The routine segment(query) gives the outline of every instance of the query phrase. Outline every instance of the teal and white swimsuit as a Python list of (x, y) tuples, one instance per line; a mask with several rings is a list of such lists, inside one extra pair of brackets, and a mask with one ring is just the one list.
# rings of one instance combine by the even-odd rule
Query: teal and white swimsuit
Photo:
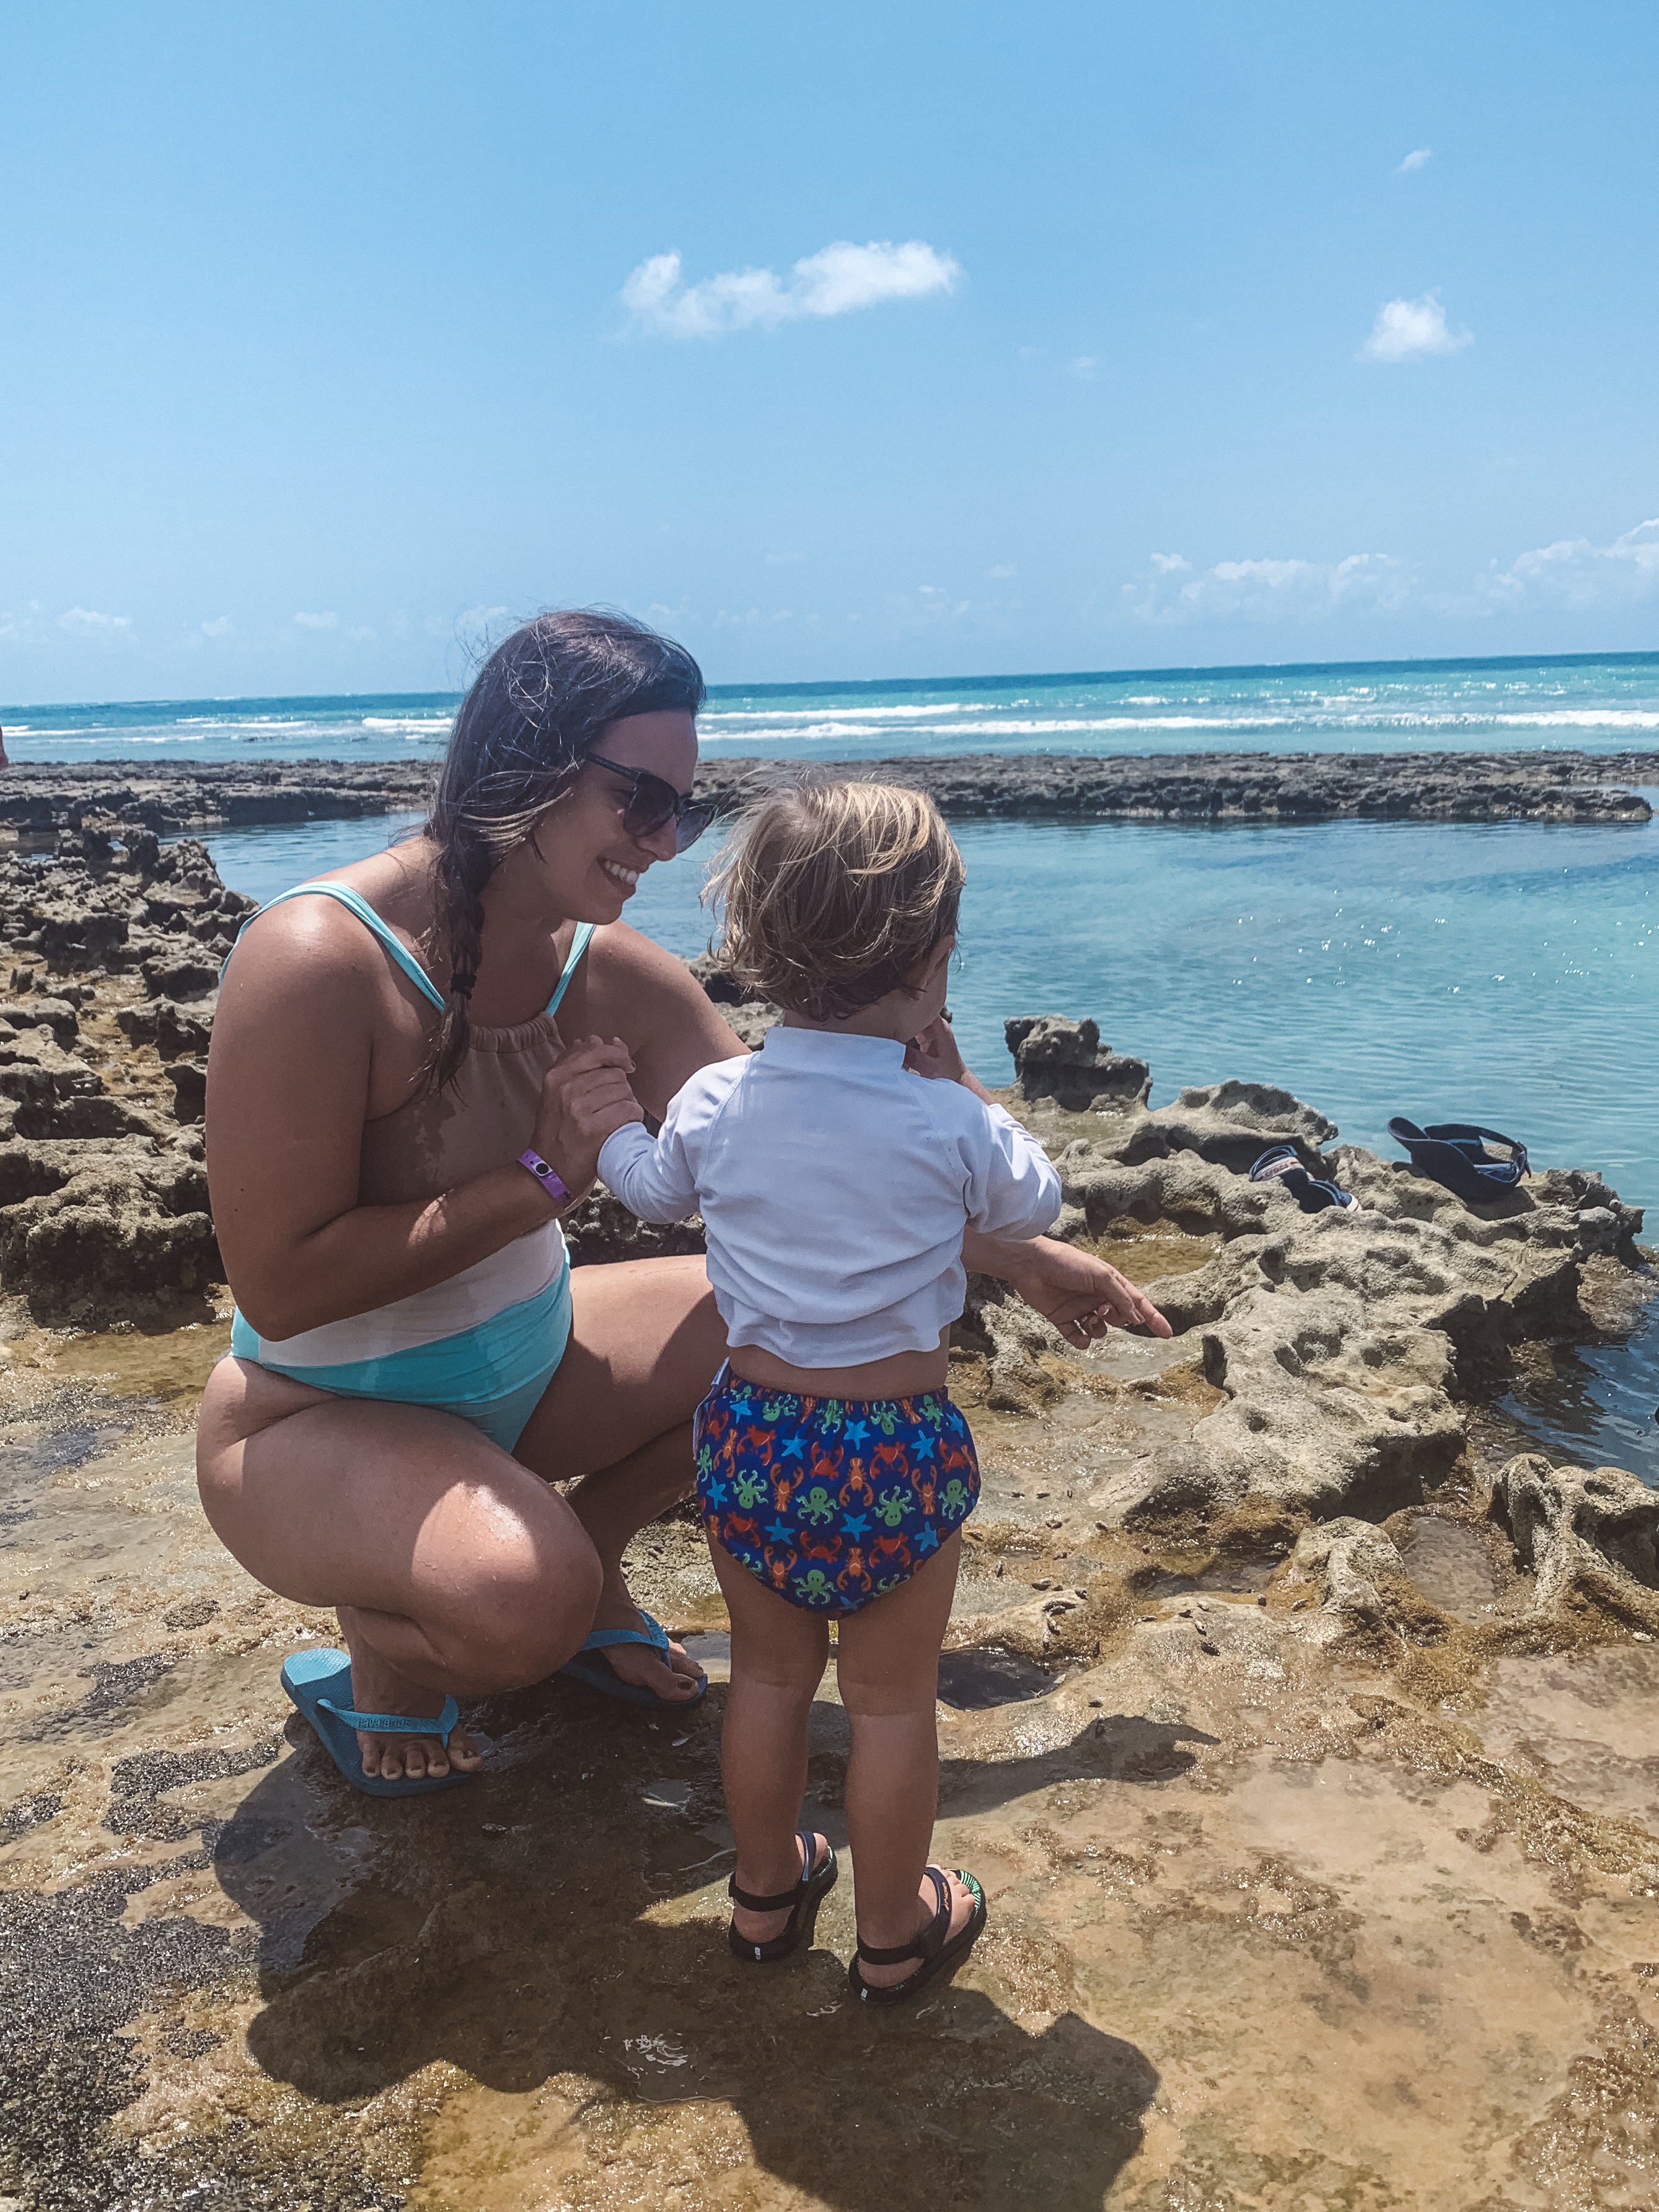
[[(239, 1310), (233, 1325), (231, 1354), (329, 1392), (434, 1407), (465, 1419), (504, 1449), (512, 1450), (562, 1357), (572, 1326), (568, 1258), (558, 1223), (553, 1220), (451, 1279), (382, 1307), (277, 1340), (261, 1338)], [(438, 1194), (516, 1157), (530, 1144), (543, 1079), (562, 1048), (554, 1016), (594, 926), (579, 925), (562, 975), (543, 1016), (511, 1030), (474, 1029), (460, 1077), (438, 1099), (416, 1100), (364, 1128), (362, 1204), (394, 1203)], [(341, 884), (313, 881), (284, 893), (270, 905), (305, 895), (331, 898), (359, 919), (426, 999), (441, 1010), (445, 1001), (413, 955), (362, 896)]]

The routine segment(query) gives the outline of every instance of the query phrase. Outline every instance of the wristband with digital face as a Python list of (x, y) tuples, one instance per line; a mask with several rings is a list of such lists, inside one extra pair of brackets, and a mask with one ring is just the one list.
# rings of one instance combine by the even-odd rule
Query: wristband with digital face
[(554, 1169), (533, 1150), (527, 1150), (519, 1156), (519, 1162), (539, 1183), (562, 1212), (574, 1204), (573, 1194)]

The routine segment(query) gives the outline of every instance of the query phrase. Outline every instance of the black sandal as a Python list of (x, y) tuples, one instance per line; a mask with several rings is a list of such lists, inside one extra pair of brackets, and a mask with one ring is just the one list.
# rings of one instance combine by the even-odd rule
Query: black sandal
[(749, 1911), (767, 1912), (790, 1909), (790, 1919), (781, 1935), (766, 1942), (757, 1942), (740, 1937), (733, 1922), (728, 1923), (728, 1943), (734, 1956), (746, 1963), (775, 1963), (792, 1954), (803, 1942), (811, 1945), (819, 1907), (838, 1878), (838, 1865), (833, 1847), (825, 1840), (826, 1862), (820, 1867), (816, 1866), (817, 1838), (811, 1832), (799, 1831), (796, 1835), (802, 1850), (802, 1873), (799, 1881), (787, 1892), (773, 1896), (757, 1896), (738, 1887), (734, 1874), (728, 1883), (728, 1893), (734, 1903)]
[[(973, 1875), (955, 1869), (957, 1877), (972, 1894), (975, 1904), (970, 1919), (953, 1939), (945, 1940), (952, 1910), (951, 1891), (943, 1872), (931, 1864), (925, 1870), (934, 1887), (938, 1904), (934, 1918), (911, 1944), (895, 1948), (872, 1948), (859, 1939), (848, 1971), (849, 1988), (860, 2001), (886, 2004), (905, 2002), (956, 1966), (969, 1952), (986, 1927), (988, 1913), (983, 1892)], [(859, 1972), (859, 1960), (882, 1965), (896, 1964), (913, 1957), (923, 1961), (915, 1972), (898, 1983), (886, 1987), (867, 1985)]]

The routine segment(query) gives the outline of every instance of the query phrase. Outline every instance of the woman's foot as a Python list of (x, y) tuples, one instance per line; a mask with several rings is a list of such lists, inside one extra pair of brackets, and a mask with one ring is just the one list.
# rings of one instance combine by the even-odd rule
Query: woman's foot
[[(473, 1772), (483, 1765), (483, 1757), (465, 1729), (458, 1725), (449, 1735), (447, 1749), (439, 1735), (377, 1735), (361, 1730), (356, 1733), (365, 1775), (389, 1780), (442, 1778), (452, 1771)], [(351, 1660), (352, 1698), (357, 1711), (419, 1717), (441, 1712), (446, 1693), (413, 1682), (362, 1638), (354, 1638), (343, 1619), (341, 1630)]]
[[(665, 1655), (643, 1644), (606, 1646), (592, 1656), (604, 1660), (621, 1680), (648, 1691), (665, 1705), (686, 1703), (699, 1694), (704, 1678), (703, 1669), (687, 1656), (681, 1645), (671, 1638)], [(592, 1630), (644, 1630), (643, 1618), (622, 1583), (607, 1581), (592, 1625)]]
[[(962, 1932), (974, 1915), (977, 1905), (973, 1894), (954, 1873), (941, 1869), (951, 1897), (951, 1912), (944, 1941), (948, 1942)], [(892, 1965), (874, 1965), (860, 1959), (858, 1965), (859, 1976), (872, 1989), (892, 1987), (916, 1972), (922, 1962), (920, 1953)], [(918, 1891), (918, 1917), (912, 1934), (918, 1939), (933, 1925), (938, 1909), (938, 1901), (932, 1879), (924, 1872)], [(860, 1929), (860, 1938), (878, 1948), (893, 1948), (907, 1938), (896, 1933), (889, 1938), (878, 1938), (871, 1929)]]
[[(738, 1936), (747, 1943), (765, 1944), (782, 1936), (790, 1920), (793, 1906), (770, 1912), (754, 1912), (733, 1903), (732, 1921)], [(739, 1886), (759, 1896), (775, 1895), (802, 1881), (807, 1872), (799, 1835), (793, 1840), (793, 1871), (786, 1878), (753, 1882), (739, 1875)], [(813, 1852), (811, 1872), (817, 1874), (827, 1864), (830, 1849), (826, 1838), (815, 1832), (812, 1837)]]

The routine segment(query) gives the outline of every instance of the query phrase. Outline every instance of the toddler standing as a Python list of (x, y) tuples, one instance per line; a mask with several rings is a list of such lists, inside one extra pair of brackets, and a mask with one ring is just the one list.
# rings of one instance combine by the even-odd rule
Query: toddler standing
[(964, 865), (932, 802), (901, 787), (808, 781), (767, 797), (740, 824), (714, 887), (725, 903), (724, 957), (787, 1011), (758, 1053), (704, 1067), (677, 1094), (654, 1142), (637, 1121), (612, 1133), (599, 1155), (603, 1180), (637, 1217), (662, 1224), (702, 1213), (710, 1279), (731, 1351), (695, 1426), (698, 1502), (732, 1624), (732, 1674), (722, 1741), (724, 1788), (737, 1845), (730, 1944), (739, 1959), (768, 1964), (807, 1943), (838, 1866), (826, 1838), (797, 1826), (806, 1778), (809, 1714), (836, 1621), (838, 1684), (852, 1731), (844, 1804), (854, 1869), (857, 1948), (848, 1981), (860, 2000), (892, 2003), (912, 1996), (965, 1956), (987, 1922), (979, 1882), (927, 1863), (937, 1800), (936, 1668), (957, 1577), (962, 1528), (980, 1495), (975, 1444), (947, 1390), (947, 1335), (964, 1302), (963, 1230), (1024, 1240), (1046, 1231), (1060, 1208), (1060, 1180), (1038, 1144), (966, 1072), (943, 1013)]

